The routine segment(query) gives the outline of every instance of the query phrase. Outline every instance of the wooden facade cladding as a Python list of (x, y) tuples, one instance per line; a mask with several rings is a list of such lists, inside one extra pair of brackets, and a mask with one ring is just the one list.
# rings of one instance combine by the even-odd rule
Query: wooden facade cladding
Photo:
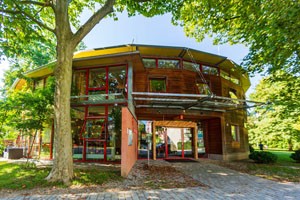
[(222, 146), (222, 132), (220, 118), (214, 118), (212, 119), (211, 119), (203, 121), (203, 123), (205, 134), (205, 138), (204, 138), (206, 145), (206, 153), (211, 154), (221, 154), (223, 153)]
[(165, 78), (166, 80), (166, 92), (169, 93), (195, 94), (197, 92), (196, 87), (196, 79), (197, 75), (195, 72), (191, 72), (186, 70), (164, 69), (146, 69), (143, 71), (135, 72), (134, 75), (134, 91), (137, 92), (148, 92), (150, 91), (149, 84), (149, 79), (154, 78)]
[[(149, 80), (152, 78), (166, 78), (166, 93), (193, 94), (199, 94), (198, 90), (196, 86), (196, 83), (202, 82), (200, 78), (198, 73), (186, 70), (180, 69), (146, 69), (143, 71), (134, 71), (134, 92), (150, 92), (149, 85)], [(208, 76), (208, 74), (205, 78), (214, 94), (220, 96), (222, 95), (222, 91), (221, 78), (218, 76)]]

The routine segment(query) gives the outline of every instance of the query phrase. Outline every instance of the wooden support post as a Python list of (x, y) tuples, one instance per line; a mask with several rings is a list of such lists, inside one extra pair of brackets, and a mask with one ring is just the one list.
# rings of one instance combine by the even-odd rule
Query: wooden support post
[(194, 142), (193, 149), (194, 147), (193, 151), (194, 155), (194, 159), (198, 159), (198, 131), (197, 124), (196, 124), (193, 129), (194, 129), (193, 138), (193, 144)]
[(156, 160), (156, 132), (155, 134), (156, 128), (156, 123), (157, 122), (153, 121), (152, 128), (152, 145), (153, 143), (152, 148), (153, 160)]

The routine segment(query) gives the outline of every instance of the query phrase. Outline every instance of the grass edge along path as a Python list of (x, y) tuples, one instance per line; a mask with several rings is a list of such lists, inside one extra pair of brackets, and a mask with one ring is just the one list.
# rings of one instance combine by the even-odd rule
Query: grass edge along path
[[(34, 165), (27, 165), (23, 164), (9, 163), (1, 160), (0, 165), (0, 189), (11, 189), (15, 190), (30, 189), (38, 187), (66, 187), (61, 183), (50, 183), (45, 180), (51, 169), (50, 167), (46, 167), (38, 168)], [(73, 181), (72, 180), (72, 185), (80, 186), (81, 185), (101, 185), (112, 180), (116, 181), (120, 181), (123, 179), (120, 175), (119, 171), (114, 170), (110, 170), (103, 171), (98, 169), (92, 168), (94, 169), (75, 169), (74, 172), (75, 177)]]
[(274, 150), (263, 150), (270, 152), (274, 154), (278, 157), (277, 162), (273, 164), (261, 164), (255, 163), (250, 159), (235, 161), (209, 161), (215, 164), (248, 174), (275, 181), (280, 182), (291, 182), (300, 183), (300, 163), (296, 162), (288, 156), (294, 151)]

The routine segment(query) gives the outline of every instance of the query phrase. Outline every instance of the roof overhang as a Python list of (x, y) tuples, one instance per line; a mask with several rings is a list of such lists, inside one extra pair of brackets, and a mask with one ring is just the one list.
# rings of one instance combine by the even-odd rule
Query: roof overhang
[[(76, 67), (80, 65), (90, 65), (102, 63), (103, 64), (108, 64), (117, 61), (116, 57), (124, 57), (124, 59), (120, 59), (119, 63), (125, 60), (134, 59), (136, 60), (137, 56), (134, 57), (130, 55), (136, 54), (134, 55), (140, 54), (140, 56), (154, 56), (161, 57), (180, 58), (193, 61), (202, 63), (217, 67), (227, 72), (236, 78), (239, 78), (244, 92), (246, 92), (250, 86), (250, 81), (248, 76), (246, 72), (238, 65), (226, 57), (218, 55), (196, 50), (183, 47), (159, 46), (151, 45), (131, 44), (124, 45), (101, 48), (78, 52), (74, 54), (73, 61), (73, 66)], [(53, 70), (57, 61), (55, 61), (36, 69), (27, 72), (24, 74), (28, 77), (34, 78), (46, 76), (53, 74)]]

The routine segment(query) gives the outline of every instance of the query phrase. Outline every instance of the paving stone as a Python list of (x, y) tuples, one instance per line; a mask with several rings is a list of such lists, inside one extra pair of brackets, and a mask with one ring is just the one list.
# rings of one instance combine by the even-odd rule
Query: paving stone
[[(188, 199), (205, 200), (217, 199), (224, 200), (241, 199), (245, 200), (250, 199), (256, 199), (275, 200), (279, 199), (288, 200), (295, 200), (300, 199), (300, 183), (280, 183), (268, 180), (242, 173), (205, 162), (200, 159), (200, 162), (192, 163), (172, 163), (172, 166), (178, 169), (209, 187), (199, 187), (172, 189), (150, 190), (120, 191), (116, 192), (87, 193), (79, 194), (42, 195), (24, 196), (19, 196), (12, 198), (3, 198), (1, 199), (14, 200), (28, 199), (32, 200), (41, 199), (55, 200), (60, 199), (73, 199), (106, 200), (115, 200), (120, 199), (127, 200), (154, 200), (158, 199), (165, 200), (184, 200)], [(159, 161), (158, 165), (168, 165), (170, 164), (163, 161)]]

